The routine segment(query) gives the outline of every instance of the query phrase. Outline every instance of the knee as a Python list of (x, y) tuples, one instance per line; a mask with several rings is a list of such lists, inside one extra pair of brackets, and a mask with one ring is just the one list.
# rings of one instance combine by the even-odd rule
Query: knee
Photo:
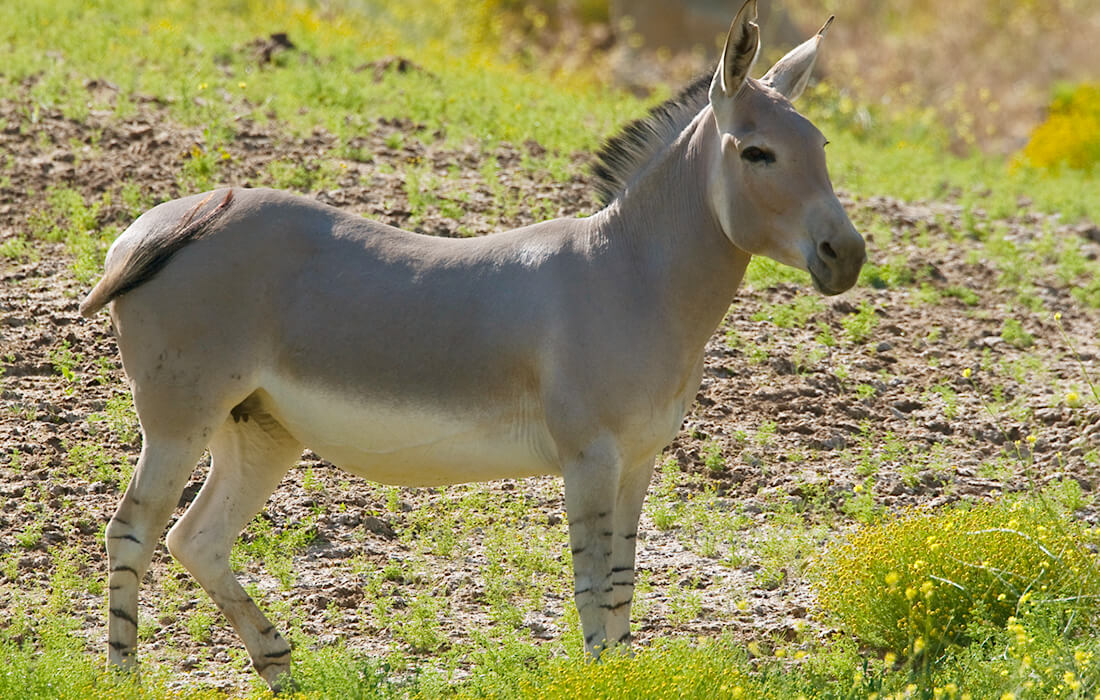
[(132, 550), (133, 548), (142, 549), (145, 545), (138, 534), (127, 520), (120, 518), (117, 514), (108, 522), (105, 532), (105, 541), (108, 557), (117, 556), (128, 548)]

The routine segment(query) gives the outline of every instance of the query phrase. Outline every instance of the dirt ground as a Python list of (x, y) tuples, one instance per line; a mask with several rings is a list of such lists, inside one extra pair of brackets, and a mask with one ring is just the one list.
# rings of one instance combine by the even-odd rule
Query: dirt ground
[[(787, 329), (753, 316), (813, 291), (790, 283), (743, 289), (707, 350), (705, 377), (696, 403), (666, 455), (699, 477), (671, 493), (674, 499), (705, 483), (716, 489), (716, 505), (766, 524), (779, 502), (835, 528), (852, 521), (836, 514), (864, 488), (867, 460), (878, 465), (869, 493), (876, 507), (945, 504), (961, 498), (988, 498), (1029, 487), (1029, 473), (1044, 481), (1072, 478), (1090, 493), (1100, 478), (1093, 450), (1100, 446), (1100, 409), (1084, 382), (1082, 363), (1100, 380), (1100, 313), (1073, 300), (1070, 286), (1040, 268), (1042, 312), (1023, 311), (1013, 290), (1001, 285), (997, 261), (973, 254), (978, 244), (949, 234), (972, 224), (953, 202), (911, 204), (874, 197), (846, 203), (857, 225), (883, 221), (894, 235), (868, 239), (872, 260), (904, 259), (909, 270), (943, 296), (938, 303), (920, 303), (914, 285), (862, 288), (822, 302), (803, 325)], [(72, 446), (94, 443), (117, 464), (135, 461), (140, 440), (90, 420), (127, 391), (106, 314), (83, 321), (76, 307), (89, 286), (76, 280), (63, 244), (38, 243), (36, 259), (0, 260), (0, 367), (3, 371), (0, 437), (0, 555), (19, 558), (16, 578), (4, 574), (0, 608), (9, 607), (16, 590), (49, 590), (51, 550), (70, 546), (85, 554), (81, 572), (105, 578), (101, 531), (122, 492), (114, 482), (72, 468)], [(339, 144), (325, 132), (291, 139), (263, 125), (238, 123), (218, 180), (236, 186), (264, 183), (272, 161), (338, 162), (336, 186), (308, 193), (320, 200), (392, 224), (440, 235), (483, 234), (532, 222), (533, 202), (560, 216), (594, 211), (594, 191), (584, 175), (564, 184), (523, 166), (523, 154), (540, 149), (535, 141), (482, 154), (475, 146), (456, 148), (408, 123), (377, 122), (355, 147), (368, 157), (342, 159), (329, 153)], [(175, 126), (153, 102), (124, 124), (97, 112), (81, 123), (47, 111), (28, 127), (25, 104), (3, 103), (0, 112), (0, 155), (13, 159), (9, 180), (0, 182), (0, 245), (26, 231), (30, 218), (48, 210), (44, 193), (49, 187), (70, 186), (91, 200), (111, 191), (115, 204), (99, 210), (97, 224), (125, 228), (131, 215), (122, 204), (121, 187), (131, 181), (156, 202), (181, 195), (180, 166), (203, 137), (200, 130)], [(318, 614), (302, 628), (323, 640), (343, 639), (370, 652), (384, 653), (393, 640), (369, 634), (371, 609), (356, 607), (361, 585), (337, 563), (352, 554), (365, 554), (380, 565), (408, 555), (403, 512), (380, 520), (362, 515), (369, 508), (364, 481), (337, 478), (334, 469), (307, 452), (301, 468), (290, 472), (264, 512), (276, 529), (320, 510), (316, 540), (294, 561), (300, 577), (283, 599)], [(639, 571), (650, 573), (653, 585), (640, 616), (640, 644), (667, 635), (701, 636), (731, 631), (746, 638), (789, 637), (813, 619), (810, 589), (794, 572), (776, 585), (761, 585), (751, 557), (739, 568), (695, 553), (674, 530), (658, 530), (647, 515), (640, 534)], [(181, 680), (234, 689), (251, 680), (232, 629), (218, 619), (206, 644), (193, 641), (177, 619), (159, 619), (157, 633), (141, 652), (174, 666)], [(437, 580), (459, 588), (441, 621), (443, 633), (455, 641), (468, 635), (466, 620), (486, 618), (479, 590), (484, 562), (476, 542), (467, 556), (438, 560)], [(1096, 227), (1039, 215), (1022, 203), (1018, 218), (1003, 223), (1021, 245), (1050, 229), (1058, 236), (1082, 238), (1088, 257), (1100, 255)], [(446, 180), (442, 199), (422, 214), (411, 209), (398, 166), (413, 161), (469, 174)], [(561, 483), (551, 478), (492, 484), (502, 499), (522, 490), (548, 527), (562, 527)], [(89, 650), (99, 655), (107, 646), (103, 597), (91, 594), (70, 604), (84, 613)], [(867, 341), (823, 346), (814, 341), (823, 327), (842, 340), (844, 325), (867, 302), (877, 317)], [(693, 619), (671, 623), (666, 585), (689, 580), (701, 593), (701, 613)], [(178, 576), (161, 545), (142, 593), (142, 615), (152, 616), (165, 579)], [(528, 203), (498, 221), (497, 192), (477, 174), (486, 158), (496, 159), (510, 195)], [(561, 632), (566, 601), (561, 600), (527, 622), (534, 640), (553, 639)], [(1004, 320), (1011, 315), (1036, 339), (1029, 347), (1002, 339)], [(28, 546), (18, 538), (44, 502), (48, 511), (39, 541)], [(401, 490), (411, 509), (446, 497), (445, 491)], [(321, 613), (334, 603), (342, 609), (348, 633), (325, 629)], [(66, 342), (76, 357), (73, 380), (61, 375), (56, 354)], [(445, 215), (447, 198), (467, 191), (460, 221)], [(994, 421), (985, 408), (998, 395), (1015, 407)], [(262, 588), (273, 589), (271, 576), (256, 568), (241, 575)], [(307, 466), (327, 484), (325, 489), (307, 489), (301, 481)], [(973, 304), (945, 293), (958, 286), (974, 292)], [(201, 464), (180, 505), (193, 496), (206, 468)], [(741, 591), (752, 605), (735, 609), (732, 591)], [(184, 652), (163, 653), (161, 640), (168, 638)], [(913, 232), (920, 230), (936, 244), (917, 246)], [(716, 443), (725, 464), (707, 464)], [(1077, 515), (1094, 523), (1098, 513), (1087, 508)], [(1081, 402), (1065, 398), (1075, 386)], [(1016, 439), (1025, 459), (1014, 458)]]

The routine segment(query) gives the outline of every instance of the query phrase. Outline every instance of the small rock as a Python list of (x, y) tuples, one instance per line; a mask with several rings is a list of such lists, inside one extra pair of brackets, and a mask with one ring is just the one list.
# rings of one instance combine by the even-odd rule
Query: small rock
[(390, 524), (374, 516), (368, 516), (363, 519), (362, 523), (367, 530), (388, 539), (395, 539), (396, 533)]
[(903, 398), (903, 399), (896, 401), (892, 404), (892, 407), (897, 410), (904, 413), (909, 413), (924, 407), (923, 404), (915, 400), (908, 398)]

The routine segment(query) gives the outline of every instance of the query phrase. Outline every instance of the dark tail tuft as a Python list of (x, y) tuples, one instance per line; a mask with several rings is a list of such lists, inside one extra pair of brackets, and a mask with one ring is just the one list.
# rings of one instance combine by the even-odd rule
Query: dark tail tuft
[(80, 305), (79, 312), (88, 319), (113, 300), (145, 283), (159, 272), (179, 250), (189, 243), (203, 237), (212, 223), (222, 215), (233, 202), (234, 192), (230, 188), (221, 202), (197, 218), (196, 216), (214, 196), (213, 192), (201, 201), (167, 234), (151, 236), (140, 242), (121, 260), (114, 263)]

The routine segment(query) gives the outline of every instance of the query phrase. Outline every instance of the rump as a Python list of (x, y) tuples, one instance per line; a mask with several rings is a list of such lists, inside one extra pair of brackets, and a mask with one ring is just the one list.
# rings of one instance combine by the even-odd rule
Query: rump
[[(234, 191), (228, 188), (218, 204), (212, 207), (207, 206), (221, 191), (214, 191), (209, 193), (192, 207), (172, 226), (157, 227), (160, 218), (155, 216), (161, 208), (184, 200), (177, 200), (154, 208), (141, 217), (116, 241), (107, 257), (105, 274), (80, 305), (79, 310), (84, 317), (89, 318), (117, 297), (142, 285), (158, 273), (178, 251), (189, 243), (204, 236), (234, 201)], [(151, 215), (155, 217), (152, 222), (145, 223)], [(138, 240), (129, 240), (135, 234)]]

